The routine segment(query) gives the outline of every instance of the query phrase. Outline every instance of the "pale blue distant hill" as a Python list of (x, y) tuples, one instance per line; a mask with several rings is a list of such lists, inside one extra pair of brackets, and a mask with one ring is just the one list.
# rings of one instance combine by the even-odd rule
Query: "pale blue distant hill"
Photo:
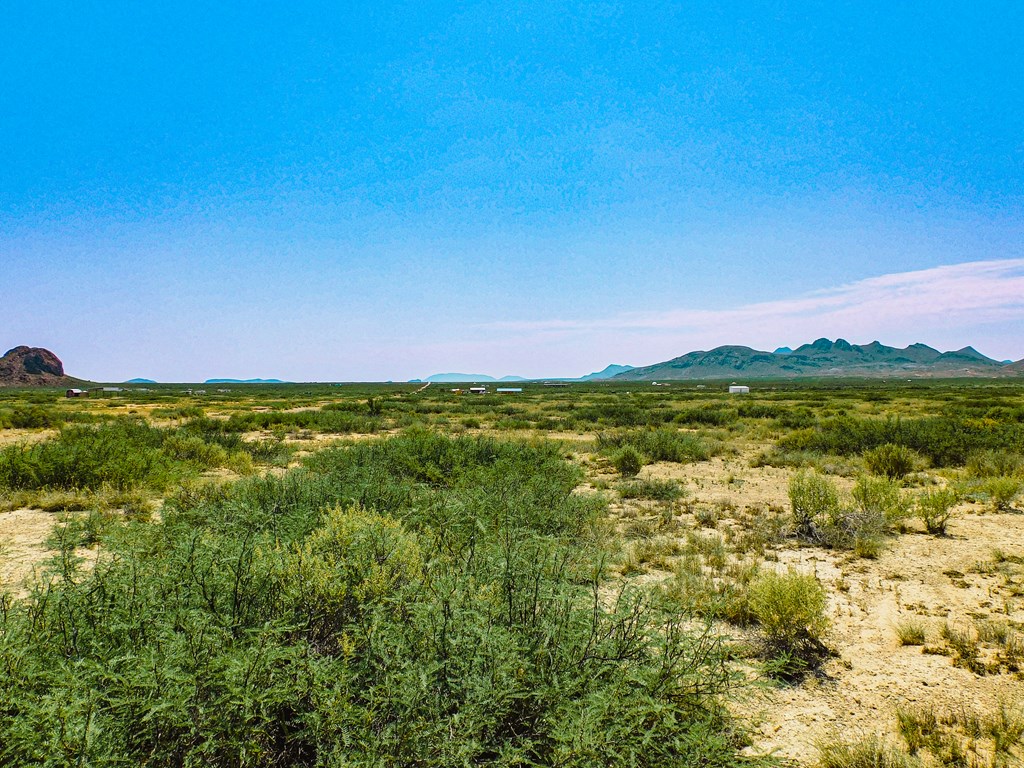
[(609, 379), (617, 375), (633, 370), (633, 366), (628, 365), (610, 364), (603, 370), (580, 377), (579, 381), (587, 381)]
[(773, 354), (780, 355), (787, 355), (792, 354), (793, 350), (787, 346), (783, 346), (775, 349)]
[(485, 383), (524, 382), (545, 380), (550, 381), (589, 381), (609, 379), (617, 375), (632, 370), (633, 366), (612, 364), (601, 371), (595, 372), (579, 378), (565, 377), (541, 377), (532, 379), (514, 375), (508, 375), (498, 378), (485, 374), (445, 373), (435, 374), (422, 379), (413, 379), (410, 383), (422, 382), (443, 383)]
[[(426, 377), (423, 381), (435, 383), (481, 382), (495, 382), (499, 380), (492, 376), (481, 374), (449, 373), (441, 373)], [(512, 379), (504, 378), (503, 381)]]
[(278, 379), (247, 379), (243, 380), (239, 379), (221, 378), (216, 378), (214, 379), (208, 379), (203, 383), (210, 384), (232, 383), (237, 384), (268, 384), (287, 383)]
[(159, 383), (154, 380), (143, 378), (133, 378), (123, 383), (132, 384), (154, 384)]

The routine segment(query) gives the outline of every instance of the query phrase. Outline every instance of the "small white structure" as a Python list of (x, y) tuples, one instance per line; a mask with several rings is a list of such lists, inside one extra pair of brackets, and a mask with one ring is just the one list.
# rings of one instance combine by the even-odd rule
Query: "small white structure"
[(66, 398), (72, 398), (83, 397), (87, 396), (87, 392), (80, 389), (68, 389), (66, 392)]
[(496, 388), (496, 393), (501, 394), (511, 394), (520, 393), (523, 391), (522, 388)]
[(487, 392), (486, 387), (470, 387), (468, 391), (472, 394), (486, 394)]
[(729, 386), (728, 391), (731, 394), (749, 394), (750, 390), (748, 386), (733, 384)]

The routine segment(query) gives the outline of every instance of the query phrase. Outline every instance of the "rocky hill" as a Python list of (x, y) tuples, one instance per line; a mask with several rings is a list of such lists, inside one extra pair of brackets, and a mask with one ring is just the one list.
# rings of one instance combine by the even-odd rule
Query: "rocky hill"
[(61, 360), (47, 349), (19, 346), (8, 351), (0, 360), (0, 386), (22, 387), (29, 386), (65, 386), (79, 381), (65, 375)]
[(875, 341), (866, 345), (856, 345), (839, 338), (835, 341), (823, 338), (792, 350), (771, 352), (755, 350), (745, 346), (723, 346), (707, 351), (695, 351), (668, 361), (631, 370), (616, 376), (615, 380), (647, 380), (751, 378), (788, 378), (814, 376), (886, 377), (890, 376), (939, 377), (1012, 376), (1024, 372), (1019, 364), (1006, 365), (983, 355), (970, 347), (950, 352), (941, 352), (924, 344), (913, 344), (905, 348), (890, 347)]

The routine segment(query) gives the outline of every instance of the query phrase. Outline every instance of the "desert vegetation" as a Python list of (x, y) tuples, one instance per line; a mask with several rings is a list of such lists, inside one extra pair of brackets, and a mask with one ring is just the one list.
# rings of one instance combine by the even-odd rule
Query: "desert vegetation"
[(1023, 714), (1018, 689), (1024, 661), (1024, 389), (1004, 382), (831, 382), (763, 383), (749, 395), (730, 396), (718, 385), (579, 384), (561, 390), (526, 384), (521, 395), (468, 395), (409, 385), (239, 385), (202, 395), (162, 386), (68, 401), (52, 389), (0, 391), (0, 765), (290, 766), (395, 765), (728, 765), (793, 761), (806, 765), (999, 766), (1019, 761)]

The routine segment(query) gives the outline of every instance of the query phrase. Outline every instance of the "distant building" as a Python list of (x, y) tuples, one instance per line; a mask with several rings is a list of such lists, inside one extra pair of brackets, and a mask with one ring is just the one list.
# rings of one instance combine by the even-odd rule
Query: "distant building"
[(511, 394), (520, 393), (524, 390), (521, 388), (496, 388), (496, 393), (501, 394)]
[(86, 391), (79, 389), (68, 389), (66, 392), (66, 398), (71, 398), (84, 397), (88, 395)]
[(749, 394), (750, 390), (748, 386), (740, 385), (736, 385), (734, 384), (729, 386), (728, 391), (731, 394)]
[(468, 391), (472, 394), (486, 394), (487, 392), (486, 387), (470, 387)]
[(552, 382), (543, 382), (543, 386), (550, 387), (567, 387), (570, 385), (566, 382), (561, 382), (556, 381)]

